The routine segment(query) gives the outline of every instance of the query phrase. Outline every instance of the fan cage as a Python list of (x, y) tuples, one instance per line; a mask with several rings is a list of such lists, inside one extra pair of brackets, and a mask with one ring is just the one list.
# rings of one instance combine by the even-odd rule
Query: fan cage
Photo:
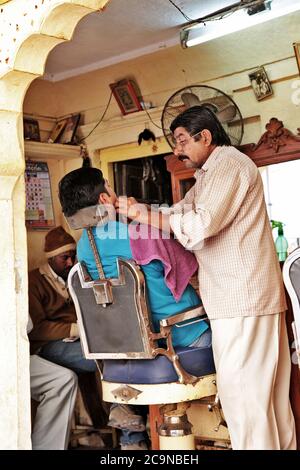
[(243, 119), (239, 108), (232, 98), (221, 90), (207, 85), (193, 85), (191, 86), (182, 88), (176, 91), (167, 101), (162, 112), (161, 123), (164, 135), (172, 150), (174, 149), (176, 143), (173, 135), (170, 130), (170, 126), (173, 120), (182, 112), (188, 109), (181, 98), (184, 93), (190, 93), (196, 96), (199, 100), (199, 105), (205, 105), (210, 107), (210, 109), (216, 113), (217, 107), (215, 102), (224, 103), (234, 105), (236, 113), (233, 120), (221, 123), (224, 129), (230, 138), (232, 145), (236, 147), (240, 145), (242, 141), (244, 130)]

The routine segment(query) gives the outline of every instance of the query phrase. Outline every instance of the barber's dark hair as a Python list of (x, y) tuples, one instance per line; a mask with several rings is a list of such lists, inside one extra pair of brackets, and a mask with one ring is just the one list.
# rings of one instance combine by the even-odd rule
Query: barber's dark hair
[[(170, 127), (171, 132), (174, 133), (175, 129), (182, 126), (191, 135), (196, 134), (204, 129), (208, 129), (211, 133), (212, 137), (212, 144), (219, 146), (230, 146), (231, 142), (230, 139), (216, 115), (209, 107), (202, 105), (194, 106), (184, 111), (173, 120)], [(195, 141), (199, 140), (201, 136), (196, 136)]]
[(79, 210), (86, 207), (96, 205), (98, 202), (100, 193), (107, 193), (105, 186), (105, 182), (101, 170), (95, 168), (83, 167), (70, 172), (65, 175), (59, 183), (59, 197), (63, 212), (65, 216), (72, 216)]

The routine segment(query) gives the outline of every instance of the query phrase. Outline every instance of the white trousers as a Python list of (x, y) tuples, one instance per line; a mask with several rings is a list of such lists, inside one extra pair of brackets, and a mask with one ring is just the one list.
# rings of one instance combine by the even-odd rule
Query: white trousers
[(295, 424), (289, 400), (291, 361), (285, 321), (285, 313), (253, 317), (245, 317), (211, 320), (213, 353), (217, 372), (217, 386), (224, 415), (227, 422), (233, 449), (238, 450), (271, 450), (296, 449)]
[(30, 377), (31, 395), (33, 399), (39, 402), (33, 428), (32, 437), (32, 448), (35, 450), (65, 450), (68, 446), (72, 415), (74, 410), (77, 389), (77, 377), (75, 373), (68, 369), (48, 361), (36, 355), (30, 356)]

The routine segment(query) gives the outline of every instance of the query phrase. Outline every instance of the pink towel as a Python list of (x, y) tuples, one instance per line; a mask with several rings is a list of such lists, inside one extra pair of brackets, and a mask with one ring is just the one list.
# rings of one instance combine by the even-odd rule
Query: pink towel
[[(185, 249), (180, 243), (173, 239), (163, 239), (161, 231), (150, 226), (131, 224), (129, 226), (129, 238), (133, 257), (138, 264), (145, 265), (149, 263), (153, 260), (159, 260), (163, 263), (164, 267), (165, 280), (168, 287), (171, 291), (176, 301), (178, 302), (187, 286), (191, 277), (198, 268), (198, 263), (193, 253)], [(143, 237), (137, 237), (138, 229), (143, 231)]]

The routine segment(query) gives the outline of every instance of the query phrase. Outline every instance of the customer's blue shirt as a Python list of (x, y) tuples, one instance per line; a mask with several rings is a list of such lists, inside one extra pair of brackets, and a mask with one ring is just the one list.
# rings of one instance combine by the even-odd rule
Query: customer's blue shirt
[[(152, 314), (153, 325), (156, 332), (159, 332), (159, 321), (162, 319), (191, 307), (195, 306), (201, 303), (199, 297), (191, 285), (187, 286), (180, 300), (176, 302), (170, 290), (167, 286), (164, 279), (164, 268), (162, 262), (158, 260), (153, 260), (149, 264), (140, 266), (145, 276), (150, 307)], [(108, 278), (118, 277), (116, 258), (121, 257), (127, 259), (133, 259), (129, 239), (128, 226), (120, 222), (111, 221), (104, 226), (94, 227), (93, 231), (98, 251), (99, 252), (105, 275)], [(172, 340), (174, 346), (188, 346), (198, 338), (208, 327), (207, 323), (203, 321), (180, 327), (173, 327), (172, 332)], [(95, 279), (99, 278), (94, 257), (86, 231), (85, 229), (77, 245), (77, 256), (79, 261), (84, 261), (91, 276)]]

